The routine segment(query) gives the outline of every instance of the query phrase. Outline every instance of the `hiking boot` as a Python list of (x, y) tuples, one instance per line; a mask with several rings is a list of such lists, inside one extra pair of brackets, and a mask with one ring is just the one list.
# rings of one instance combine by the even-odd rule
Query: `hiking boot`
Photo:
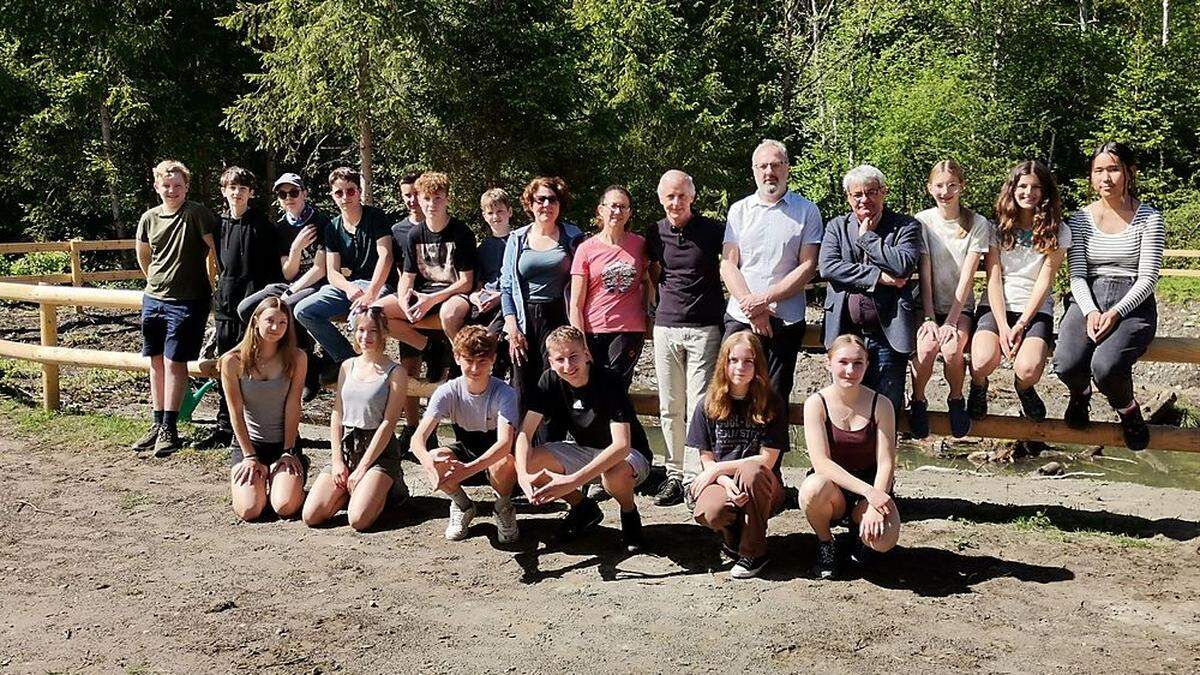
[(558, 537), (560, 541), (567, 542), (573, 540), (588, 529), (597, 525), (602, 521), (604, 515), (594, 500), (586, 498), (571, 509), (563, 519), (558, 529)]
[(731, 569), (730, 576), (735, 579), (746, 579), (756, 577), (769, 562), (769, 557), (765, 555), (756, 558), (744, 557), (746, 556), (739, 557), (737, 561)]
[(132, 444), (131, 449), (134, 452), (145, 452), (154, 449), (162, 425), (156, 422), (152, 424), (145, 434)]
[(154, 456), (160, 458), (165, 458), (178, 451), (182, 448), (182, 443), (179, 438), (178, 433), (176, 429), (164, 426), (160, 428), (154, 446)]
[(682, 503), (684, 498), (682, 482), (678, 477), (670, 476), (662, 485), (654, 500), (655, 506), (672, 506)]
[(930, 431), (927, 405), (927, 401), (914, 399), (910, 401), (910, 405), (907, 415), (910, 434), (915, 439), (923, 439), (929, 436)]
[(639, 512), (635, 509), (629, 512), (621, 511), (621, 525), (623, 538), (627, 551), (634, 553), (641, 551), (645, 546), (642, 524)]
[(1016, 393), (1020, 403), (1023, 416), (1035, 422), (1041, 422), (1046, 419), (1047, 413), (1045, 405), (1033, 386), (1023, 391), (1017, 388)]
[(498, 500), (494, 506), (494, 514), (497, 531), (497, 542), (503, 544), (515, 543), (519, 538), (519, 527), (517, 521), (515, 508), (511, 499), (502, 503)]
[(972, 424), (972, 420), (966, 409), (965, 401), (961, 398), (947, 400), (948, 414), (950, 425), (952, 435), (956, 438), (962, 438), (969, 434)]
[(1148, 446), (1149, 438), (1149, 429), (1143, 417), (1139, 406), (1135, 404), (1132, 410), (1127, 413), (1118, 412), (1126, 446), (1131, 450), (1138, 451), (1144, 450)]
[(452, 541), (458, 541), (466, 538), (471, 521), (473, 520), (477, 513), (477, 509), (474, 503), (466, 510), (460, 509), (456, 503), (452, 500), (449, 507), (449, 522), (445, 531), (445, 539)]
[(1086, 429), (1090, 424), (1090, 402), (1091, 394), (1077, 394), (1071, 393), (1064, 415), (1064, 422), (1070, 428), (1080, 430)]
[(203, 451), (208, 451), (227, 448), (233, 441), (233, 437), (232, 433), (218, 429), (213, 429), (193, 442), (193, 446), (196, 450)]
[(818, 541), (817, 558), (814, 567), (814, 576), (822, 580), (829, 580), (837, 578), (840, 574), (840, 562), (838, 556), (837, 546), (835, 540), (831, 539), (830, 541)]
[(971, 420), (980, 420), (987, 416), (988, 408), (987, 398), (988, 384), (986, 380), (983, 385), (977, 385), (973, 382), (970, 384), (967, 402), (967, 411)]

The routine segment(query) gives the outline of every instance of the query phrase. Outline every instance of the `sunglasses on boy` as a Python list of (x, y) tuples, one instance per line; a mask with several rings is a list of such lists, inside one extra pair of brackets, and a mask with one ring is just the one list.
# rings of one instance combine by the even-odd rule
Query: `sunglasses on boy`
[(300, 196), (301, 190), (297, 188), (293, 188), (291, 189), (279, 189), (275, 191), (277, 198), (282, 199), (292, 199)]

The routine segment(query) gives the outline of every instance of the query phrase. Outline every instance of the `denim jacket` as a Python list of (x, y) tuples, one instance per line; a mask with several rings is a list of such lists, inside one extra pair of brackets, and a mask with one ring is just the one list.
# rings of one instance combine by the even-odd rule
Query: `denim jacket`
[[(501, 307), (505, 317), (515, 315), (519, 329), (524, 333), (527, 332), (526, 320), (525, 285), (518, 272), (518, 262), (533, 223), (515, 230), (508, 239), (505, 249), (500, 276)], [(561, 235), (566, 237), (565, 242), (568, 258), (572, 258), (577, 247), (584, 237), (582, 231), (576, 226), (563, 220), (560, 225)], [(564, 286), (564, 301), (569, 303), (569, 297), (571, 284), (567, 282)]]

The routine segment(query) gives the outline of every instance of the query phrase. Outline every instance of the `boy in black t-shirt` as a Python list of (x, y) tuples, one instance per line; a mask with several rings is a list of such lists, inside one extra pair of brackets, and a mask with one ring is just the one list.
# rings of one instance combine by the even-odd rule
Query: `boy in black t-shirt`
[(481, 213), (490, 230), (490, 234), (485, 236), (478, 249), (478, 268), (476, 276), (476, 290), (470, 295), (471, 309), (470, 323), (486, 326), (491, 334), (499, 335), (503, 328), (504, 318), (500, 311), (500, 300), (499, 281), (504, 253), (510, 233), (510, 220), (512, 216), (511, 200), (507, 192), (500, 188), (492, 188), (483, 193), (480, 200)]
[[(649, 476), (651, 454), (645, 432), (637, 418), (631, 402), (615, 373), (591, 364), (583, 334), (573, 326), (562, 326), (551, 332), (545, 341), (551, 366), (527, 396), (527, 412), (523, 420), (515, 451), (519, 484), (535, 505), (562, 499), (572, 506), (558, 531), (562, 540), (569, 540), (601, 521), (604, 516), (595, 501), (583, 495), (581, 487), (599, 478), (605, 489), (620, 505), (623, 537), (629, 551), (639, 551), (644, 544), (640, 517), (634, 499), (634, 489)], [(544, 420), (547, 427), (549, 443), (532, 448), (532, 439)]]

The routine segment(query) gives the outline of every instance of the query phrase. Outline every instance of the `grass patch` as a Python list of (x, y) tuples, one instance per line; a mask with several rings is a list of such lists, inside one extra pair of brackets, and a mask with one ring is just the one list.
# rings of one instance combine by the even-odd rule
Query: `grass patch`
[(151, 495), (147, 493), (133, 490), (125, 490), (122, 494), (117, 505), (123, 510), (128, 511), (132, 511), (140, 507), (151, 505), (154, 503)]
[(113, 447), (130, 445), (145, 431), (146, 421), (110, 415), (47, 412), (37, 408), (26, 407), (9, 400), (0, 400), (0, 418), (8, 428), (15, 430), (22, 437), (40, 443), (52, 443), (58, 447)]
[(0, 358), (0, 381), (10, 378), (24, 380), (41, 376), (42, 370), (41, 365), (33, 362), (21, 360)]
[(1158, 299), (1169, 303), (1182, 303), (1190, 301), (1200, 300), (1200, 278), (1190, 277), (1172, 277), (1168, 276), (1159, 278), (1156, 288), (1155, 294)]
[[(1134, 537), (1122, 534), (1087, 528), (1063, 528), (1058, 525), (1042, 510), (1030, 515), (1017, 517), (1005, 523), (1014, 529), (1021, 532), (1043, 534), (1067, 543), (1084, 543), (1090, 540), (1117, 546), (1124, 549), (1150, 549), (1154, 544), (1153, 540)], [(978, 524), (982, 521), (975, 521), (960, 516), (952, 519), (961, 522)]]

